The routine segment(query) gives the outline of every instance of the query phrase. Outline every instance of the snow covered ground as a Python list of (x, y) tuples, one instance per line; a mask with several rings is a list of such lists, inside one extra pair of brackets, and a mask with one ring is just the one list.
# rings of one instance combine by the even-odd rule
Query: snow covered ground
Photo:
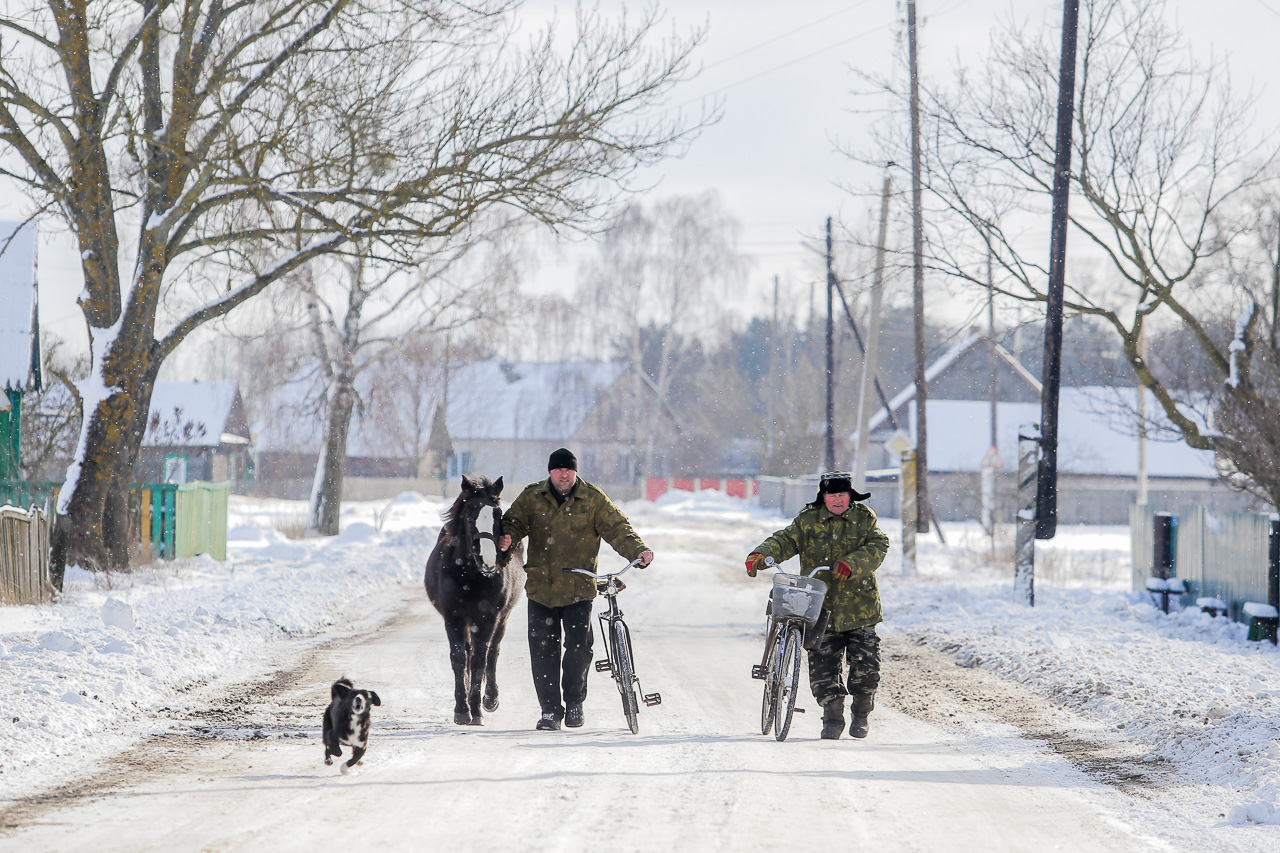
[[(1280, 840), (1280, 657), (1274, 646), (1246, 641), (1245, 627), (1189, 611), (1165, 617), (1142, 595), (1128, 592), (1128, 534), (1124, 528), (1064, 528), (1040, 553), (1036, 608), (1013, 604), (1002, 544), (993, 567), (988, 544), (974, 525), (947, 525), (947, 545), (922, 537), (918, 578), (901, 577), (897, 522), (887, 521), (894, 548), (879, 574), (887, 612), (881, 636), (934, 649), (957, 660), (955, 680), (982, 671), (1017, 682), (1047, 706), (1071, 712), (1101, 738), (1121, 739), (1167, 773), (1162, 788), (1137, 795), (1125, 821), (1132, 831), (1180, 849), (1274, 849)], [(299, 503), (232, 498), (231, 540), (225, 565), (201, 557), (109, 579), (72, 572), (58, 605), (0, 608), (0, 806), (65, 783), (150, 734), (187, 726), (177, 718), (199, 688), (263, 677), (267, 659), (289, 644), (311, 645), (358, 633), (390, 615), (421, 582), (421, 568), (439, 525), (440, 502), (405, 494), (394, 501), (345, 505), (341, 536), (316, 540), (288, 540), (276, 529), (293, 527), (303, 510)], [(626, 506), (641, 534), (680, 523), (626, 605), (629, 619), (655, 632), (665, 625), (693, 625), (709, 596), (717, 599), (713, 618), (740, 613), (743, 624), (758, 618), (765, 587), (736, 576), (732, 562), (785, 520), (746, 504), (702, 492)], [(992, 745), (991, 762), (1009, 760), (1012, 731), (975, 718), (971, 734)], [(886, 660), (885, 674), (909, 690), (912, 677)], [(725, 556), (726, 565), (706, 565), (708, 548)], [(445, 728), (450, 707), (438, 708)], [(690, 749), (700, 737), (686, 733)]]
[(0, 607), (0, 670), (5, 688), (0, 691), (0, 802), (33, 793), (79, 775), (85, 767), (168, 725), (166, 714), (193, 687), (213, 680), (232, 683), (258, 675), (268, 646), (283, 639), (340, 634), (356, 623), (386, 615), (392, 595), (402, 584), (420, 583), (421, 568), (438, 529), (441, 504), (407, 493), (394, 501), (346, 505), (341, 535), (327, 539), (289, 540), (277, 530), (306, 517), (303, 503), (231, 498), (227, 562), (199, 556), (124, 575), (96, 576), (71, 568), (59, 604)]

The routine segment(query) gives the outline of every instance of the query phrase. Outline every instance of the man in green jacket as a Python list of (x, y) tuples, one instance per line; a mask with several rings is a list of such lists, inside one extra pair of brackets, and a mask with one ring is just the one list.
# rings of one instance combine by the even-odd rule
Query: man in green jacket
[[(829, 585), (825, 606), (830, 612), (826, 631), (818, 647), (808, 653), (811, 691), (823, 709), (822, 739), (839, 739), (844, 727), (844, 696), (851, 695), (853, 716), (849, 731), (851, 736), (864, 739), (869, 731), (868, 715), (874, 707), (874, 695), (879, 683), (880, 655), (875, 625), (883, 620), (875, 573), (887, 554), (889, 539), (879, 528), (875, 513), (862, 502), (871, 496), (854, 490), (848, 473), (835, 472), (822, 475), (816, 499), (802, 510), (789, 526), (767, 538), (746, 559), (747, 574), (753, 577), (767, 556), (780, 563), (798, 554), (804, 574), (821, 565), (830, 567), (816, 575)], [(846, 659), (848, 666), (847, 683), (841, 672)]]
[[(561, 447), (549, 456), (549, 479), (528, 485), (503, 515), (500, 546), (504, 551), (526, 536), (530, 539), (525, 558), (528, 635), (534, 683), (541, 709), (537, 730), (559, 730), (562, 719), (570, 728), (584, 725), (583, 705), (587, 692), (587, 679), (592, 660), (593, 634), (591, 625), (592, 601), (596, 595), (595, 581), (581, 574), (563, 572), (564, 567), (594, 570), (602, 539), (628, 561), (640, 558), (644, 569), (654, 556), (632, 528), (628, 519), (599, 488), (577, 477), (577, 460), (571, 451)], [(562, 660), (560, 645), (563, 637), (564, 648)]]

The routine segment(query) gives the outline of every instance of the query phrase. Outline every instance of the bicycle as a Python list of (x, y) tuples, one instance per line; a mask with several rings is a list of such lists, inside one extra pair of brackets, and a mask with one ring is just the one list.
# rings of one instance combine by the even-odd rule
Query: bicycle
[(765, 681), (761, 712), (761, 732), (766, 735), (772, 726), (776, 740), (784, 741), (788, 735), (793, 713), (805, 711), (795, 707), (800, 675), (801, 649), (807, 647), (806, 639), (818, 640), (825, 628), (825, 612), (822, 608), (827, 590), (827, 584), (813, 576), (826, 566), (817, 566), (807, 575), (786, 573), (771, 557), (766, 557), (765, 566), (777, 569), (766, 614), (769, 620), (764, 655), (760, 664), (752, 667), (752, 678)]
[(661, 704), (662, 699), (659, 693), (644, 694), (635, 670), (630, 633), (617, 602), (617, 593), (626, 587), (618, 579), (629, 570), (641, 562), (638, 557), (617, 573), (597, 574), (586, 569), (564, 568), (564, 572), (576, 572), (594, 578), (598, 592), (608, 601), (606, 610), (598, 614), (605, 642), (606, 658), (595, 662), (595, 669), (599, 672), (610, 672), (620, 694), (624, 713), (631, 733), (638, 734), (638, 721), (639, 701), (650, 707)]

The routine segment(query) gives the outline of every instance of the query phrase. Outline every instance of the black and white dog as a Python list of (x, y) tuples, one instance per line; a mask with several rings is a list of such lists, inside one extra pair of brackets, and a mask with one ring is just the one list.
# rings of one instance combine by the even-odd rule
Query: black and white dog
[(344, 677), (334, 682), (331, 689), (331, 702), (324, 715), (322, 729), (325, 748), (325, 764), (331, 766), (333, 757), (341, 757), (344, 743), (352, 748), (352, 756), (341, 769), (343, 773), (360, 762), (367, 748), (370, 725), (370, 707), (382, 704), (376, 692), (365, 690), (356, 690), (350, 680)]

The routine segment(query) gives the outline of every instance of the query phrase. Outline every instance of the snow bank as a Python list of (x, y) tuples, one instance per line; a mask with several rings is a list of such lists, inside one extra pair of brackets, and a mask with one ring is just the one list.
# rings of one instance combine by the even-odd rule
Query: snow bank
[[(887, 619), (881, 631), (905, 633), (954, 656), (961, 665), (983, 667), (1018, 682), (1149, 749), (1149, 760), (1168, 761), (1185, 784), (1216, 786), (1215, 795), (1233, 798), (1220, 804), (1228, 823), (1279, 823), (1280, 778), (1280, 653), (1272, 644), (1247, 641), (1247, 626), (1191, 608), (1163, 615), (1148, 594), (1122, 588), (1049, 586), (1038, 581), (1034, 609), (1013, 602), (1013, 584), (980, 572), (957, 571), (955, 557), (932, 542), (921, 548), (922, 577), (915, 581), (881, 570), (881, 587)], [(1098, 536), (1067, 531), (1052, 543), (1058, 552), (1085, 553), (1099, 544)], [(1117, 575), (1128, 577), (1127, 565)]]
[(166, 729), (165, 710), (180, 703), (183, 689), (213, 679), (232, 682), (257, 676), (275, 641), (339, 629), (344, 622), (373, 615), (394, 601), (401, 584), (420, 584), (422, 567), (439, 525), (440, 503), (400, 498), (394, 502), (350, 503), (344, 507), (342, 534), (327, 539), (287, 540), (273, 525), (303, 512), (301, 503), (231, 498), (228, 558), (224, 564), (203, 556), (103, 579), (73, 568), (68, 571), (63, 598), (58, 604), (0, 608), (0, 672), (7, 687), (0, 695), (0, 796), (9, 800), (62, 781), (97, 759), (119, 750), (151, 732)]

